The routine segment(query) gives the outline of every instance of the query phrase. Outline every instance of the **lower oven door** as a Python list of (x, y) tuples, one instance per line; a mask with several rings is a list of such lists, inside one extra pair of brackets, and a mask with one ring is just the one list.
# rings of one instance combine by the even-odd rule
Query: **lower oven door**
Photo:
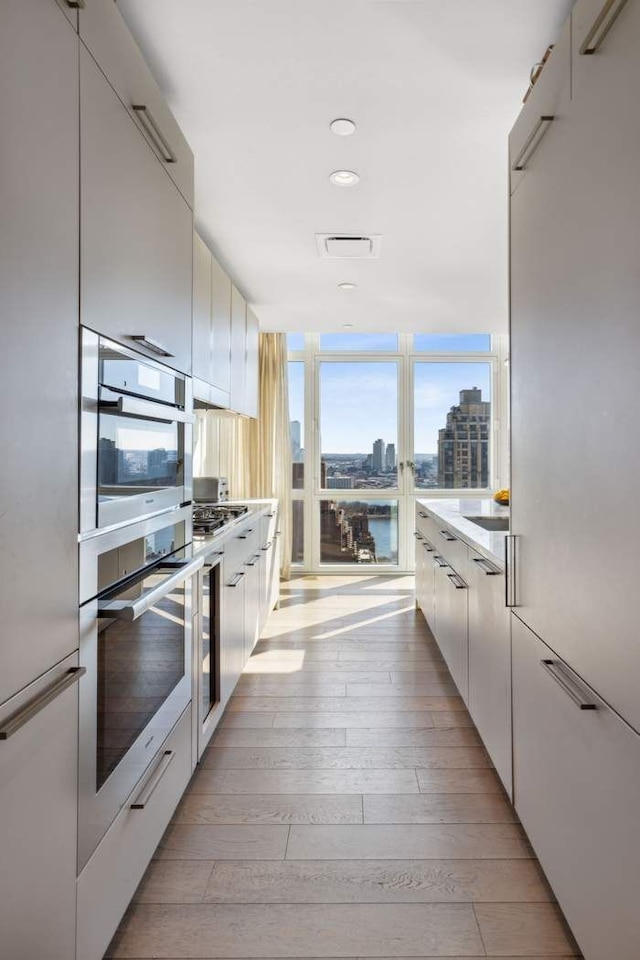
[(191, 699), (191, 668), (193, 595), (202, 558), (192, 560), (168, 560), (129, 579), (105, 596), (91, 600), (80, 608), (80, 661), (87, 671), (80, 685), (79, 870), (84, 866), (104, 834), (160, 750), (170, 732)]

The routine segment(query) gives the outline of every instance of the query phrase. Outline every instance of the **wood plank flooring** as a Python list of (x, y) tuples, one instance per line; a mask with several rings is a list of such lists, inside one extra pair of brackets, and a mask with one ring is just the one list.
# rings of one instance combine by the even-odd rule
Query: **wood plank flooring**
[(115, 958), (181, 960), (274, 960), (301, 958), (405, 960), (432, 957), (472, 960), (566, 958), (579, 955), (522, 830), (422, 616), (414, 608), (413, 579), (374, 576), (298, 578), (283, 586), (281, 608), (272, 614), (214, 738), (166, 832), (106, 956)]

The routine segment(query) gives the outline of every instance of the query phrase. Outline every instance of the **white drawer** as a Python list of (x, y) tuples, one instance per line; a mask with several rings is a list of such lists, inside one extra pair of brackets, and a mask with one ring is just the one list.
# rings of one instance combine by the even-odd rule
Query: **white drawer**
[[(191, 729), (191, 705), (189, 705), (165, 742), (149, 772), (138, 785), (77, 879), (77, 960), (100, 960), (120, 921), (190, 778), (192, 770)], [(131, 804), (145, 800), (155, 781), (156, 784), (143, 809), (134, 809)]]
[(514, 615), (512, 622), (514, 763), (514, 804), (586, 960), (637, 960), (640, 937), (640, 912), (638, 908), (637, 881), (640, 858), (640, 738), (576, 675)]

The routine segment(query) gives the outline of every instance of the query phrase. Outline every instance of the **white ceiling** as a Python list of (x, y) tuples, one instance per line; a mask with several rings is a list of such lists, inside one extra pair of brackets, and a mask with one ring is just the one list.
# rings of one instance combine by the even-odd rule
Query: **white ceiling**
[[(531, 67), (555, 37), (572, 0), (149, 0), (118, 0), (122, 10), (195, 153), (196, 224), (268, 330), (341, 330), (344, 323), (354, 323), (356, 331), (411, 330), (501, 332), (507, 328), (507, 134), (519, 110)], [(319, 232), (382, 234), (381, 256), (374, 260), (320, 260), (314, 236)], [(337, 189), (327, 179), (338, 168), (354, 169), (362, 177), (357, 187)], [(358, 125), (353, 137), (337, 137), (329, 131), (329, 122), (336, 117), (351, 117)], [(342, 280), (355, 280), (358, 289), (347, 293), (336, 288)]]

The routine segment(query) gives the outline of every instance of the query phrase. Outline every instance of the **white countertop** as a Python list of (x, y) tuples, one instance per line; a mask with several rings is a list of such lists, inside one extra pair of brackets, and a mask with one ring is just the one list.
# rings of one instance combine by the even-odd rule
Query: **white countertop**
[(505, 565), (505, 544), (508, 531), (488, 531), (467, 519), (468, 516), (501, 517), (510, 517), (509, 508), (498, 504), (490, 498), (471, 498), (467, 499), (418, 499), (417, 503), (435, 519), (440, 520), (458, 534), (462, 540), (486, 558), (504, 569)]

